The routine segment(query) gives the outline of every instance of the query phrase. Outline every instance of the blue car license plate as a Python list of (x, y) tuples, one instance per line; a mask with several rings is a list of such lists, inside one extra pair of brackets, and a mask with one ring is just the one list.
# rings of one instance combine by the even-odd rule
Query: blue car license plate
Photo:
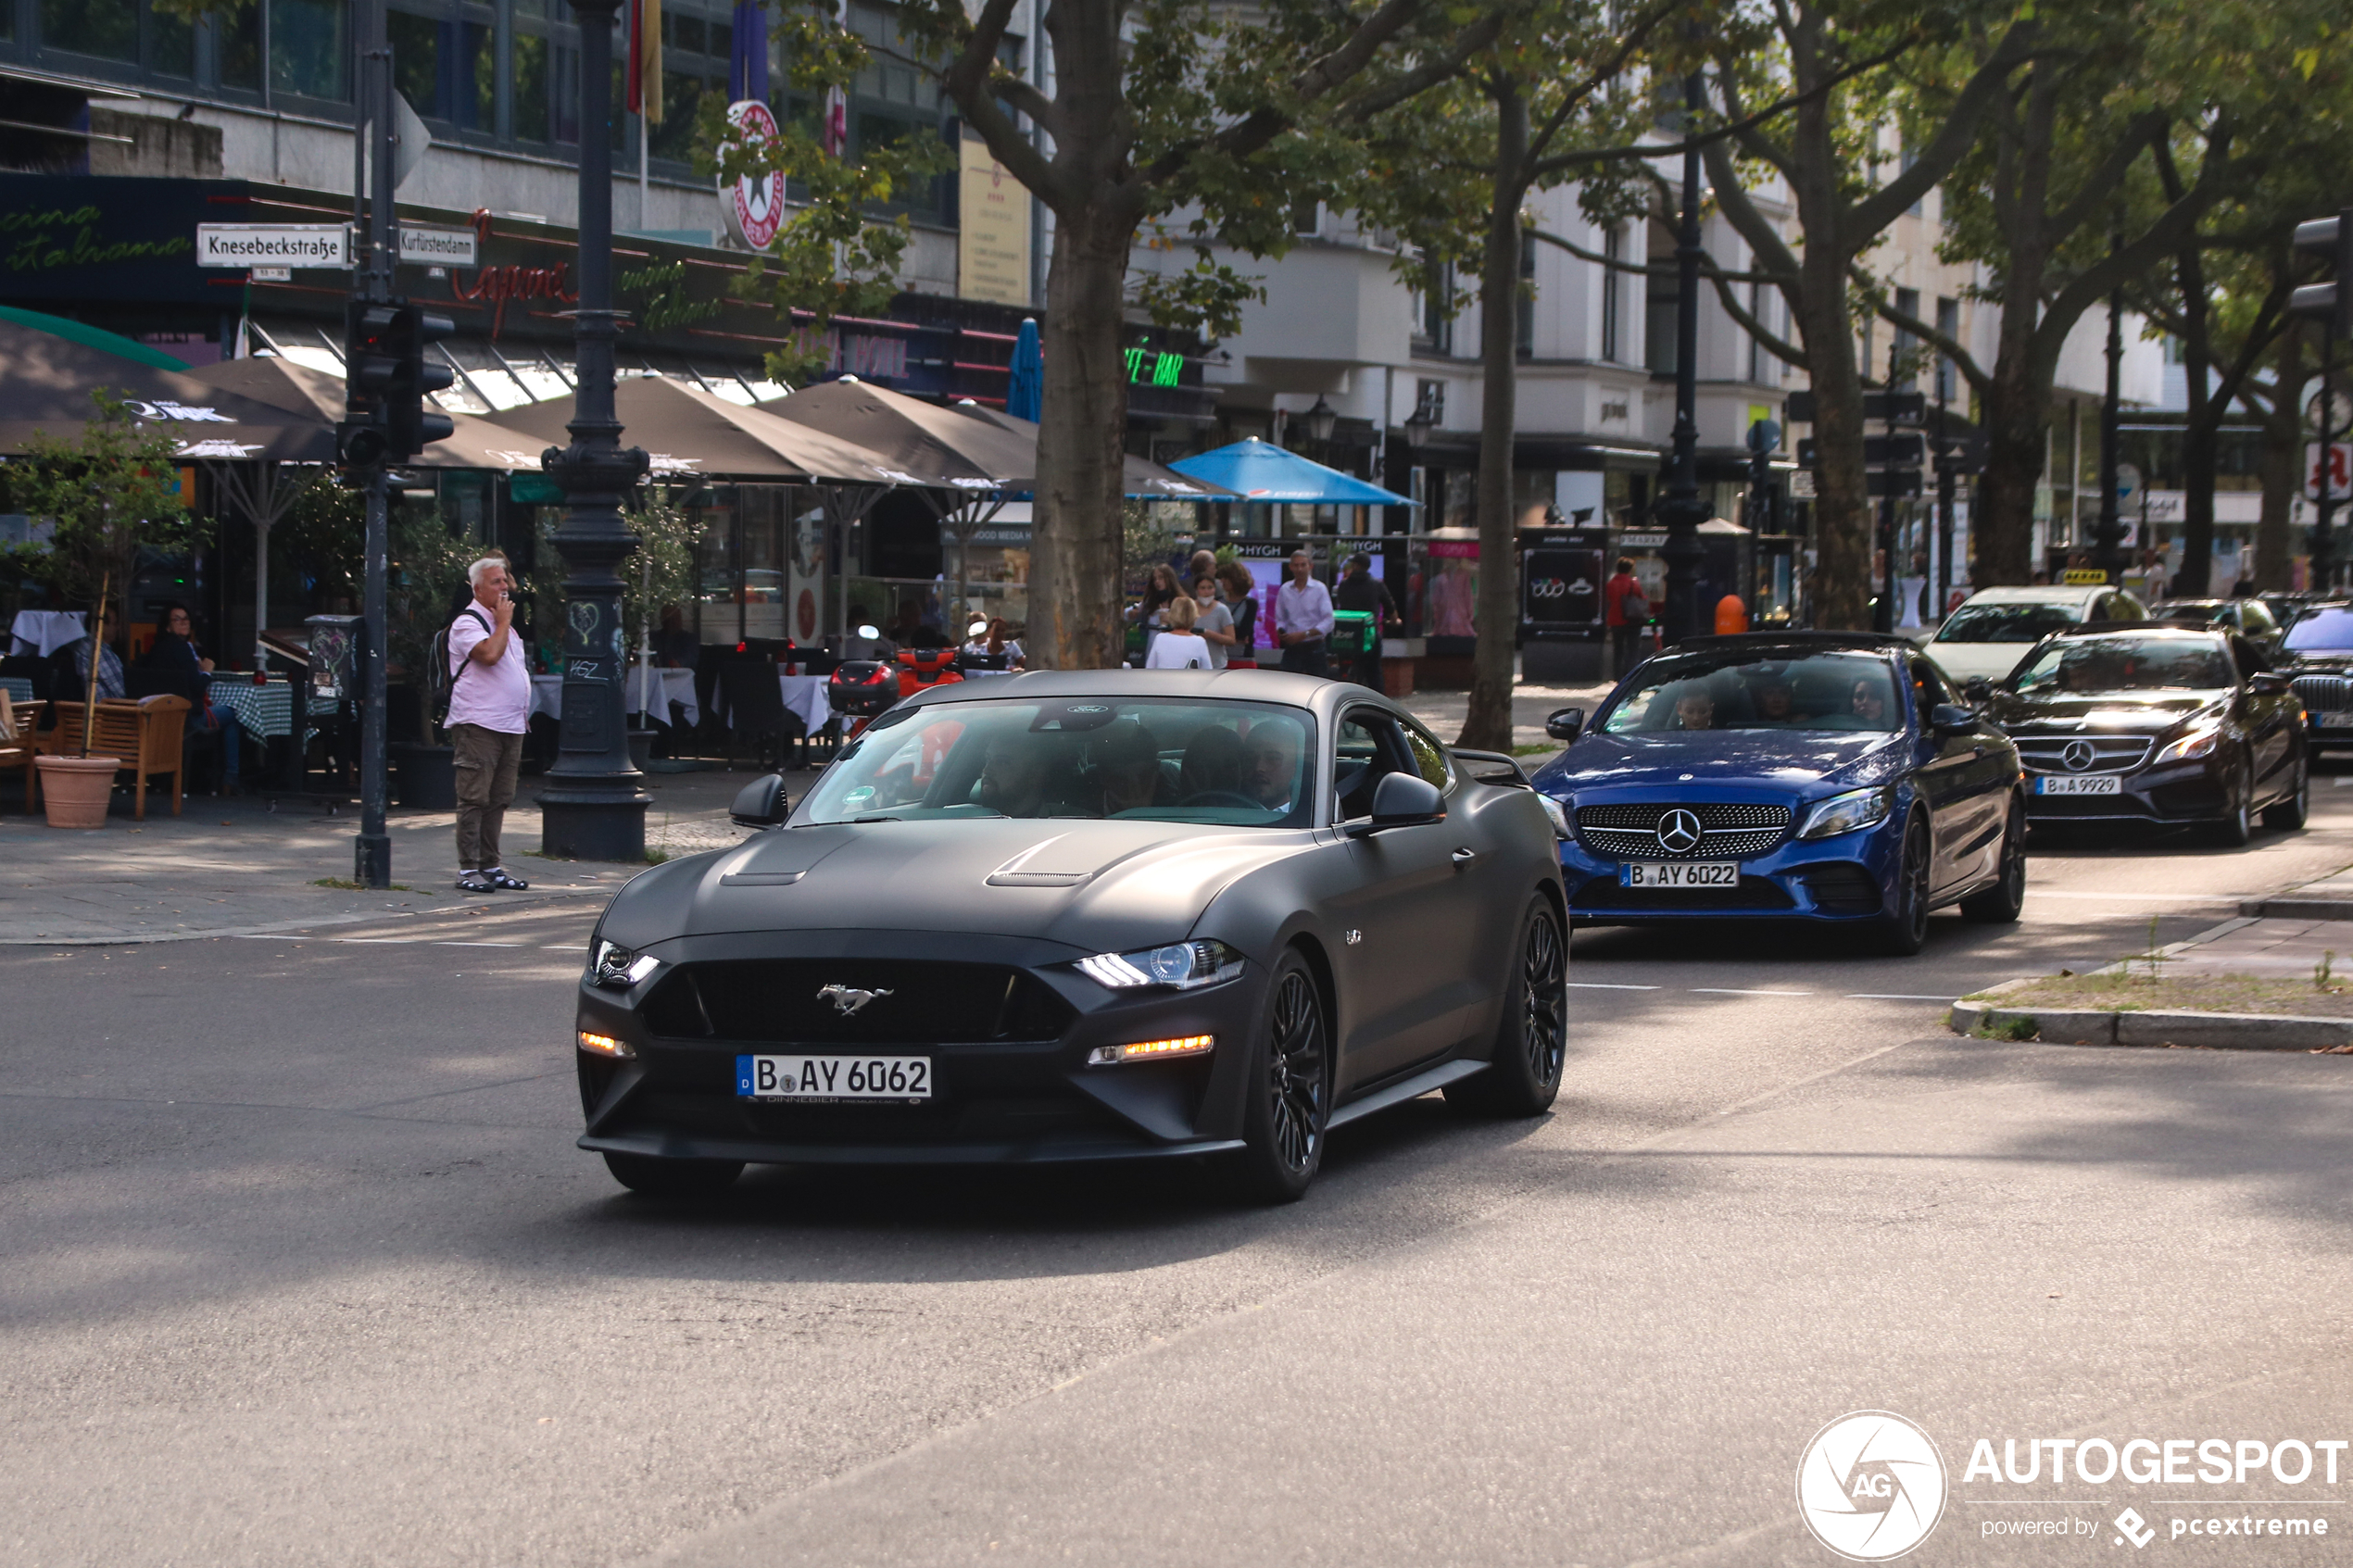
[(1631, 862), (1621, 865), (1620, 885), (1629, 888), (1668, 888), (1672, 889), (1737, 887), (1740, 880), (1739, 862)]

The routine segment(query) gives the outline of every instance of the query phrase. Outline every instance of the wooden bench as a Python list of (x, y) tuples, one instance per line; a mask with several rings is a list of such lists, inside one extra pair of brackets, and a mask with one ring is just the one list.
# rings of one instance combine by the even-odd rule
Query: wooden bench
[[(91, 756), (116, 756), (133, 775), (134, 817), (144, 821), (147, 781), (155, 775), (170, 774), (173, 814), (180, 815), (182, 808), (184, 731), (191, 702), (179, 696), (160, 695), (136, 699), (104, 699), (97, 703)], [(55, 705), (58, 721), (47, 739), (48, 749), (57, 756), (82, 756), (83, 703), (60, 701)]]

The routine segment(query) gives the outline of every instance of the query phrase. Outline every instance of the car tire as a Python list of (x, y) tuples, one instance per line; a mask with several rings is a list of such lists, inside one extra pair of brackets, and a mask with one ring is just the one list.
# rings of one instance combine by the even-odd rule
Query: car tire
[(742, 1161), (664, 1158), (606, 1151), (603, 1157), (612, 1176), (623, 1186), (643, 1197), (673, 1200), (698, 1199), (715, 1196), (734, 1184), (745, 1167)]
[(2254, 784), (2251, 767), (2242, 763), (2231, 789), (2227, 815), (2210, 825), (2208, 831), (2208, 841), (2218, 847), (2234, 848), (2246, 847), (2252, 837), (2254, 815), (2252, 809)]
[(1965, 919), (1981, 923), (2013, 923), (2020, 918), (2025, 892), (2026, 872), (2026, 821), (2023, 801), (2014, 797), (2006, 821), (1996, 882), (1959, 902), (1959, 909)]
[(1488, 1070), (1444, 1088), (1448, 1102), (1488, 1116), (1529, 1117), (1545, 1113), (1557, 1096), (1564, 1072), (1567, 947), (1558, 917), (1548, 900), (1539, 895), (1525, 914), (1512, 968), (1504, 989), (1504, 1006)]
[(2308, 749), (2299, 748), (2296, 762), (2294, 789), (2289, 796), (2265, 809), (2262, 814), (2263, 825), (2269, 829), (2286, 831), (2299, 830), (2305, 826), (2309, 816), (2310, 795), (2310, 756)]
[(1296, 950), (1290, 950), (1276, 966), (1268, 989), (1265, 1011), (1252, 1041), (1247, 1072), (1243, 1127), (1244, 1148), (1233, 1158), (1231, 1173), (1236, 1194), (1248, 1201), (1268, 1204), (1293, 1202), (1304, 1195), (1317, 1174), (1325, 1149), (1333, 1081), (1332, 1048), (1322, 998), (1308, 965)]
[(1907, 822), (1899, 856), (1894, 911), (1879, 917), (1872, 933), (1872, 947), (1887, 957), (1909, 957), (1918, 953), (1925, 944), (1931, 891), (1932, 847), (1926, 820), (1916, 813)]

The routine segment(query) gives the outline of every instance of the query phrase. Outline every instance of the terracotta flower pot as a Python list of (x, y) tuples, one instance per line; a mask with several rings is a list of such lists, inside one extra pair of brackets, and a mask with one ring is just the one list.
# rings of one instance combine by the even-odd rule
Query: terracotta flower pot
[(104, 827), (120, 759), (109, 757), (74, 757), (42, 755), (33, 759), (40, 772), (42, 792), (49, 825), (54, 828), (94, 829)]

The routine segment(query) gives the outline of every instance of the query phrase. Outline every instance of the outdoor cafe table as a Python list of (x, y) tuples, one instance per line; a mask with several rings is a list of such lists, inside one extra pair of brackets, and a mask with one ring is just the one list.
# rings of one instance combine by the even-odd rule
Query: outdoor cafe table
[[(632, 713), (649, 713), (658, 721), (668, 725), (673, 704), (682, 709), (686, 723), (690, 726), (699, 723), (700, 712), (695, 684), (694, 670), (633, 666), (629, 673), (627, 710)], [(657, 685), (661, 696), (648, 702)]]
[[(807, 734), (814, 736), (835, 721), (827, 695), (829, 677), (824, 676), (789, 674), (780, 670), (777, 676), (785, 709), (799, 719)], [(716, 695), (723, 722), (728, 720), (724, 693)]]
[(214, 673), (209, 695), (213, 709), (233, 713), (243, 729), (260, 739), (292, 734), (292, 686), (285, 679), (257, 686), (246, 674)]
[(560, 721), (561, 696), (564, 678), (558, 673), (531, 675), (532, 694), (530, 715), (543, 715)]
[(80, 640), (87, 633), (83, 611), (28, 610), (18, 611), (11, 625), (11, 652), (19, 655), (31, 653), (45, 658), (60, 647)]

